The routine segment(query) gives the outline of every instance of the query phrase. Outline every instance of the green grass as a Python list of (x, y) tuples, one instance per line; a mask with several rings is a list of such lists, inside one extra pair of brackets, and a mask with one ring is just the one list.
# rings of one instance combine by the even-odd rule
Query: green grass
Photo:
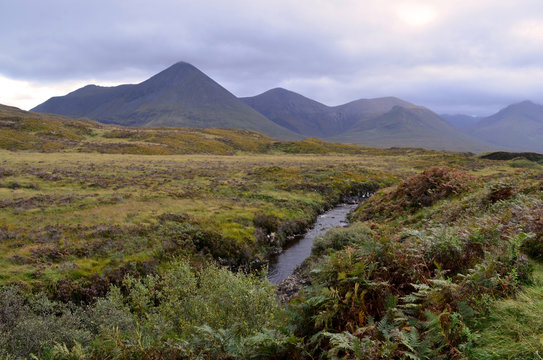
[[(0, 151), (2, 158), (0, 165), (3, 175), (0, 179), (0, 200), (1, 228), (4, 232), (1, 245), (3, 268), (1, 283), (21, 280), (30, 284), (47, 284), (62, 277), (78, 277), (105, 273), (109, 268), (108, 259), (112, 257), (127, 259), (150, 260), (160, 253), (168, 236), (153, 228), (159, 225), (159, 217), (163, 214), (187, 214), (189, 223), (212, 232), (246, 252), (250, 258), (267, 258), (268, 245), (256, 243), (253, 219), (257, 213), (263, 212), (275, 215), (283, 222), (290, 220), (308, 222), (320, 211), (336, 202), (354, 185), (367, 183), (387, 185), (395, 181), (396, 174), (380, 169), (377, 162), (370, 163), (370, 157), (351, 155), (322, 155), (317, 159), (311, 155), (252, 154), (230, 156), (208, 155), (141, 156), (122, 154), (69, 153), (40, 153)], [(107, 236), (97, 235), (96, 229), (119, 227), (118, 234)], [(232, 249), (231, 260), (238, 256), (238, 250)], [(134, 237), (133, 232), (144, 234)]]
[(500, 359), (543, 359), (543, 264), (534, 261), (534, 284), (525, 287), (512, 298), (496, 300), (488, 310), (488, 314), (478, 326), (477, 339), (474, 347), (470, 353), (469, 358), (475, 360)]
[[(92, 122), (24, 113), (0, 108), (0, 205), (0, 286), (21, 282), (36, 293), (43, 289), (49, 297), (63, 302), (90, 303), (106, 294), (111, 285), (124, 286), (127, 273), (146, 282), (153, 277), (161, 282), (170, 275), (172, 261), (186, 263), (196, 276), (217, 264), (247, 270), (251, 264), (265, 259), (290, 236), (303, 231), (319, 213), (339, 202), (344, 195), (385, 188), (362, 205), (351, 217), (363, 223), (333, 232), (317, 241), (320, 246), (311, 259), (313, 285), (296, 299), (279, 327), (257, 334), (261, 341), (295, 354), (341, 354), (347, 356), (365, 352), (367, 357), (405, 356), (459, 358), (467, 354), (476, 359), (521, 358), (538, 359), (543, 343), (543, 265), (535, 263), (534, 284), (522, 287), (530, 273), (521, 251), (527, 233), (541, 233), (542, 184), (540, 166), (514, 166), (516, 160), (496, 161), (463, 154), (413, 149), (376, 149), (329, 143), (314, 139), (281, 143), (251, 131), (208, 129), (128, 128), (100, 125)], [(149, 328), (140, 330), (157, 341), (149, 349), (169, 351), (159, 335), (151, 333), (158, 324), (151, 304), (148, 313), (128, 310), (127, 317), (138, 315)], [(204, 340), (206, 354), (218, 354), (215, 340)], [(162, 289), (146, 283), (150, 295), (159, 296)], [(116, 338), (109, 343), (112, 353), (118, 351)], [(264, 282), (261, 288), (269, 295), (274, 291)], [(242, 285), (234, 296), (246, 293)], [(125, 305), (138, 299), (124, 299)], [(227, 336), (221, 332), (206, 335)], [(133, 291), (143, 291), (139, 284)]]

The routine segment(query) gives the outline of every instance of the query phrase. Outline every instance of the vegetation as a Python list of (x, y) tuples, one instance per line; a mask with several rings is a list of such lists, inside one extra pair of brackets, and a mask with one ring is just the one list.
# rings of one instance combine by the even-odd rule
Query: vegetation
[[(343, 232), (342, 240), (349, 245), (341, 250), (327, 251), (311, 273), (312, 285), (304, 290), (293, 305), (297, 312), (295, 335), (309, 340), (308, 347), (316, 358), (344, 358), (479, 359), (537, 359), (542, 347), (537, 334), (543, 323), (536, 310), (541, 289), (541, 265), (537, 263), (534, 277), (533, 265), (523, 253), (540, 256), (536, 245), (540, 240), (543, 203), (541, 172), (486, 175), (479, 179), (460, 170), (433, 168), (406, 179), (395, 188), (380, 192), (361, 206), (352, 217), (354, 224)], [(412, 193), (418, 193), (420, 202), (413, 203)], [(337, 231), (325, 237), (332, 239), (341, 234)], [(371, 228), (374, 236), (369, 236), (365, 226)], [(506, 299), (516, 294), (516, 300)], [(317, 242), (316, 249), (323, 247)]]
[[(541, 351), (543, 272), (541, 251), (543, 238), (543, 177), (538, 167), (515, 167), (516, 160), (488, 160), (468, 155), (412, 149), (377, 149), (331, 144), (314, 139), (297, 142), (275, 142), (255, 133), (230, 130), (136, 129), (96, 125), (87, 121), (39, 118), (32, 121), (23, 116), (1, 128), (16, 129), (10, 141), (25, 134), (35, 139), (23, 147), (0, 152), (0, 358), (79, 359), (404, 359), (537, 359)], [(266, 261), (278, 248), (308, 227), (317, 215), (343, 199), (377, 191), (352, 214), (350, 227), (334, 229), (315, 241), (312, 255), (306, 264), (309, 285), (287, 304), (281, 304), (265, 276)], [(149, 146), (150, 141), (194, 154), (144, 156), (111, 151), (110, 142)], [(215, 143), (231, 146), (233, 155), (202, 154), (199, 149), (220, 149)], [(96, 152), (87, 152), (90, 141), (95, 138)], [(42, 134), (55, 127), (59, 138)], [(197, 140), (181, 134), (199, 134)]]

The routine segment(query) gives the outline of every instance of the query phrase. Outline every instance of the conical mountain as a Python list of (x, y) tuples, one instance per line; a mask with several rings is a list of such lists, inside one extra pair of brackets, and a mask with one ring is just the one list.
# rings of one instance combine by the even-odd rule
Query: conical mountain
[(529, 101), (523, 102), (511, 105), (501, 110), (497, 113), (491, 116), (482, 119), (471, 130), (471, 134), (489, 142), (514, 151), (527, 151), (543, 153), (543, 106)]
[(88, 85), (65, 96), (51, 98), (44, 103), (36, 107), (31, 111), (51, 113), (74, 117), (86, 117), (100, 122), (134, 126), (163, 126), (205, 128), (234, 128), (254, 130), (276, 138), (285, 139), (300, 138), (296, 134), (276, 124), (238, 99), (227, 90), (195, 67), (185, 62), (179, 62), (141, 83), (134, 85), (122, 85), (114, 87), (104, 87)]

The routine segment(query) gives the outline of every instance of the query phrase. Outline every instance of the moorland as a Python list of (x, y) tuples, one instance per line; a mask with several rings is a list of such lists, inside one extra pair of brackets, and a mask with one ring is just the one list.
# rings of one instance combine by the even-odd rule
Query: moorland
[[(406, 359), (538, 359), (542, 351), (543, 321), (543, 176), (541, 160), (507, 154), (502, 161), (472, 154), (404, 148), (376, 149), (317, 140), (278, 141), (250, 130), (194, 129), (157, 127), (139, 128), (100, 124), (90, 120), (24, 112), (14, 108), (0, 108), (0, 356), (4, 358), (77, 359)], [(289, 303), (281, 303), (264, 275), (271, 254), (309, 227), (316, 216), (345, 199), (368, 192), (375, 193), (351, 214), (349, 227), (335, 229), (315, 241), (313, 251), (300, 272), (309, 282)]]

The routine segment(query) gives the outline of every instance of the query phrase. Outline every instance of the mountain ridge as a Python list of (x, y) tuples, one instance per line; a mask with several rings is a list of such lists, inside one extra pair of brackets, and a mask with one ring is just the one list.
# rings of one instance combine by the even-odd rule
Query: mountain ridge
[(205, 128), (237, 128), (258, 131), (270, 136), (282, 139), (296, 139), (301, 137), (274, 123), (244, 103), (219, 84), (192, 65), (184, 62), (179, 62), (138, 84), (127, 84), (111, 87), (104, 87), (89, 85), (74, 91), (65, 96), (52, 98), (32, 109), (35, 112), (46, 112), (75, 117), (87, 117), (100, 122), (132, 126), (167, 126)]
[(489, 116), (481, 119), (469, 132), (473, 135), (481, 138), (491, 143), (499, 145), (507, 149), (517, 151), (531, 151), (540, 153), (543, 152), (543, 105), (537, 104), (531, 101), (527, 100), (518, 103), (512, 104)]
[[(335, 106), (329, 106), (284, 88), (274, 88), (255, 96), (238, 98), (211, 78), (189, 63), (178, 62), (138, 84), (126, 84), (110, 87), (104, 87), (91, 84), (71, 92), (64, 96), (54, 97), (35, 107), (31, 111), (51, 113), (78, 118), (86, 117), (99, 122), (131, 126), (167, 126), (197, 128), (236, 128), (256, 131), (277, 139), (290, 140), (312, 137), (369, 146), (385, 147), (394, 146), (424, 147), (436, 150), (470, 151), (477, 152), (495, 150), (543, 151), (539, 143), (543, 143), (543, 107), (528, 101), (512, 105), (491, 116), (478, 120), (460, 115), (440, 117), (429, 109), (392, 96), (370, 99), (359, 99)], [(515, 128), (512, 118), (522, 119), (523, 126)]]

